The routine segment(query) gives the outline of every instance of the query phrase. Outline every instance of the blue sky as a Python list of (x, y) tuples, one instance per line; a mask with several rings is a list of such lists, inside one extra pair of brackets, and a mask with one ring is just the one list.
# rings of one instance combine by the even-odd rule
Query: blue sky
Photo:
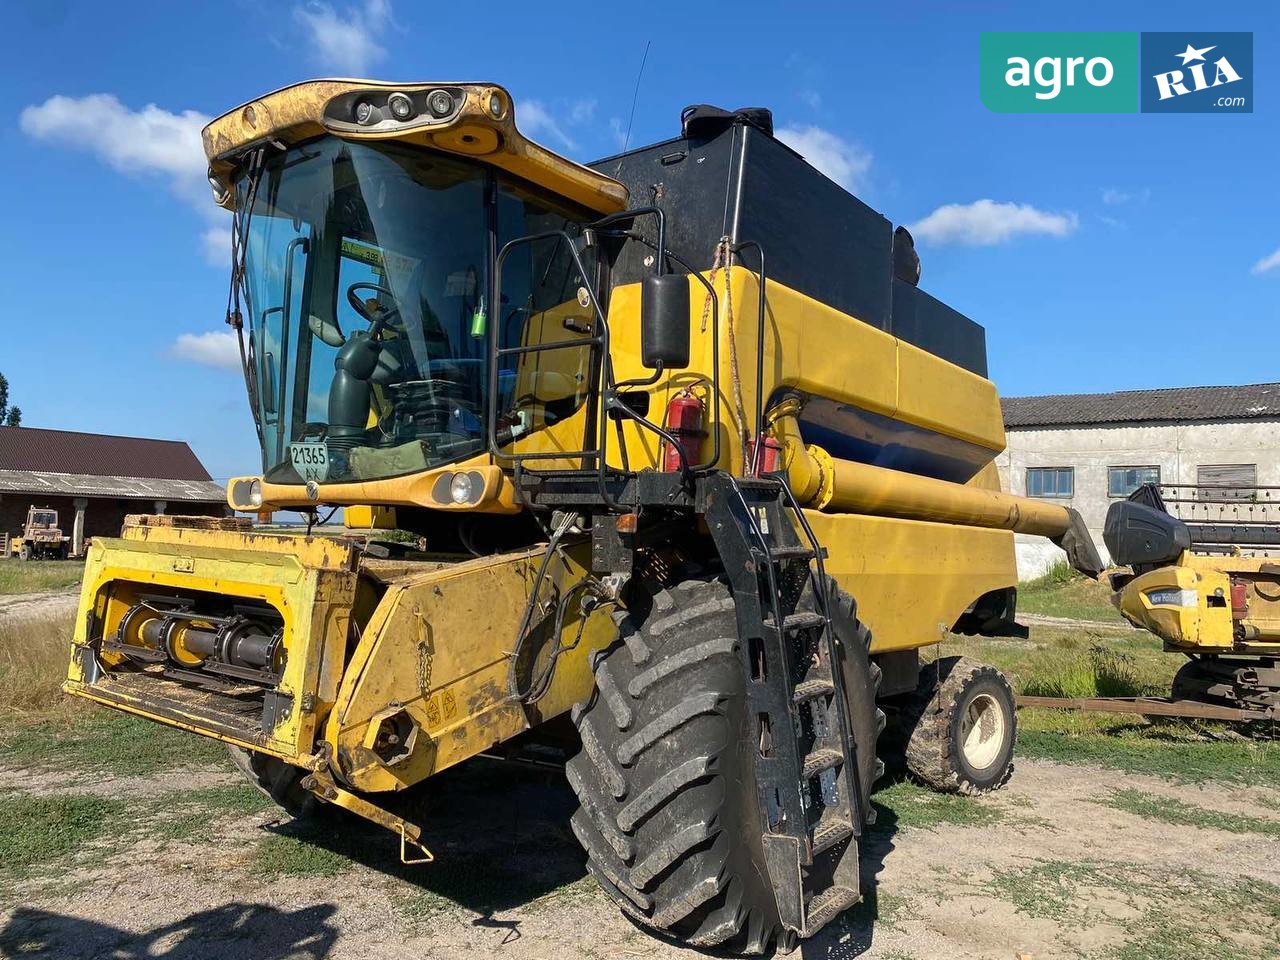
[[(632, 145), (672, 136), (685, 104), (766, 105), (793, 146), (895, 222), (916, 225), (925, 288), (986, 325), (993, 378), (1005, 395), (1277, 380), (1280, 355), (1280, 196), (1277, 192), (1280, 13), (1272, 3), (1051, 3), (777, 4), (499, 4), (488, 7), (378, 0), (209, 4), (18, 1), (8, 4), (0, 57), (0, 171), (6, 184), (0, 365), (28, 425), (187, 439), (217, 478), (260, 469), (239, 371), (225, 362), (226, 221), (209, 199), (197, 134), (204, 120), (281, 85), (316, 76), (363, 75), (402, 80), (494, 79), (512, 90), (525, 132), (578, 160), (616, 152), (646, 41), (652, 41), (635, 112)], [(981, 30), (1177, 31), (1187, 29), (1255, 32), (1253, 115), (1000, 115), (986, 111), (978, 95), (978, 43)]]

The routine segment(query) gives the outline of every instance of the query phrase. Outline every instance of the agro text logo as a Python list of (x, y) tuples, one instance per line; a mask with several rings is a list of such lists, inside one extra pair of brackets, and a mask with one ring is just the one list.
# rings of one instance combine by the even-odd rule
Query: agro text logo
[(1253, 34), (1241, 32), (1200, 34), (1158, 33), (1142, 33), (1142, 112), (1252, 112)]
[(1134, 112), (1137, 108), (1138, 47), (1136, 33), (984, 32), (981, 36), (981, 97), (986, 107), (997, 112)]

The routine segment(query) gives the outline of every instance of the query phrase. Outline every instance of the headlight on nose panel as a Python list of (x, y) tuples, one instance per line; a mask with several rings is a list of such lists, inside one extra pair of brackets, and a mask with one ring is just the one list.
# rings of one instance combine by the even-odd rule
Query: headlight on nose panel
[(484, 498), (486, 484), (484, 474), (479, 471), (472, 470), (442, 474), (435, 482), (432, 489), (432, 496), (435, 501), (443, 505), (462, 506), (477, 504)]

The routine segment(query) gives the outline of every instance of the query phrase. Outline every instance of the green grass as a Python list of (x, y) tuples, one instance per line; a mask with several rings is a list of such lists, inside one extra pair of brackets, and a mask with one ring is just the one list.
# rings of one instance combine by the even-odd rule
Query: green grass
[[(1160, 684), (1144, 680), (1139, 674), (1139, 662), (1137, 654), (1100, 642), (1093, 642), (1086, 653), (1060, 657), (1042, 664), (1039, 670), (1024, 677), (1020, 685), (1020, 692), (1028, 695), (1072, 698), (1145, 696), (1158, 695), (1162, 692)], [(1163, 664), (1157, 672), (1164, 673)]]
[(1280, 837), (1280, 821), (1213, 810), (1170, 797), (1154, 796), (1132, 788), (1118, 791), (1098, 802), (1110, 807), (1142, 817), (1159, 820), (1170, 824), (1205, 829), (1219, 829), (1234, 833)]
[(25, 562), (15, 559), (0, 559), (0, 595), (10, 595), (42, 592), (65, 589), (79, 584), (83, 576), (84, 564), (83, 560), (53, 561), (31, 561)]
[(352, 861), (345, 855), (309, 841), (301, 832), (275, 833), (260, 841), (254, 852), (251, 872), (271, 877), (294, 876), (317, 878), (332, 878), (352, 868)]
[(121, 712), (95, 708), (80, 712), (68, 723), (28, 723), (11, 727), (0, 734), (0, 759), (10, 765), (60, 769), (92, 770), (123, 776), (146, 776), (177, 767), (224, 762), (227, 749), (217, 742)]
[[(1053, 921), (1066, 929), (1087, 929), (1106, 919), (1123, 928), (1130, 937), (1091, 955), (1112, 960), (1249, 960), (1262, 956), (1273, 956), (1275, 931), (1280, 920), (1280, 886), (1249, 877), (1219, 878), (1195, 870), (1177, 871), (1138, 868), (1129, 863), (1044, 860), (1023, 867), (996, 872), (987, 887), (989, 893), (1012, 904), (1021, 915)], [(1114, 915), (1107, 914), (1107, 901), (1120, 907)]]
[(160, 793), (153, 798), (153, 814), (146, 819), (143, 829), (149, 838), (164, 841), (191, 842), (206, 842), (214, 838), (214, 826), (219, 819), (229, 817), (246, 817), (275, 807), (273, 802), (254, 786), (239, 784)]
[(62, 795), (42, 796), (10, 793), (0, 796), (0, 879), (25, 879), (37, 870), (53, 867), (62, 858), (72, 854), (104, 833), (112, 820), (124, 810), (124, 803), (109, 798), (87, 795)]
[(1074, 619), (1123, 622), (1119, 613), (1110, 601), (1111, 591), (1105, 582), (1092, 580), (1078, 573), (1063, 562), (1056, 565), (1040, 577), (1018, 585), (1018, 611)]
[(940, 646), (921, 651), (926, 661), (936, 653), (943, 656), (960, 655), (993, 665), (1007, 675), (1018, 693), (1048, 696), (1118, 696), (1167, 695), (1181, 658), (1164, 652), (1160, 641), (1149, 633), (1120, 627), (1115, 630), (1053, 626), (1034, 626), (1028, 640), (952, 636)]
[(1215, 739), (1212, 725), (1187, 723), (1153, 724), (1140, 719), (1098, 714), (1076, 714), (1065, 711), (1023, 709), (1020, 713), (1018, 755), (1072, 764), (1092, 764), (1189, 783), (1217, 782), (1275, 787), (1280, 781), (1280, 743), (1272, 740)]
[(878, 808), (878, 822), (892, 822), (895, 828), (931, 829), (942, 825), (965, 826), (984, 826), (1003, 820), (1003, 812), (977, 798), (952, 794), (941, 794), (903, 779), (873, 794), (873, 802)]

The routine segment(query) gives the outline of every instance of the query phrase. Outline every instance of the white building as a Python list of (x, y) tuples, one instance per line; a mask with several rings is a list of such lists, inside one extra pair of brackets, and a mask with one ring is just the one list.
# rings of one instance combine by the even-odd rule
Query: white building
[[(1278, 522), (1280, 512), (1280, 383), (1234, 386), (1178, 388), (1107, 393), (1004, 398), (1003, 405), (1008, 447), (997, 461), (1005, 489), (1016, 494), (1050, 499), (1076, 508), (1082, 514), (1104, 559), (1108, 558), (1101, 537), (1108, 506), (1148, 482), (1159, 484), (1172, 512), (1187, 519)], [(1019, 574), (1024, 580), (1040, 574), (1063, 555), (1041, 539), (1017, 536)], [(1206, 500), (1229, 502), (1209, 507)]]

